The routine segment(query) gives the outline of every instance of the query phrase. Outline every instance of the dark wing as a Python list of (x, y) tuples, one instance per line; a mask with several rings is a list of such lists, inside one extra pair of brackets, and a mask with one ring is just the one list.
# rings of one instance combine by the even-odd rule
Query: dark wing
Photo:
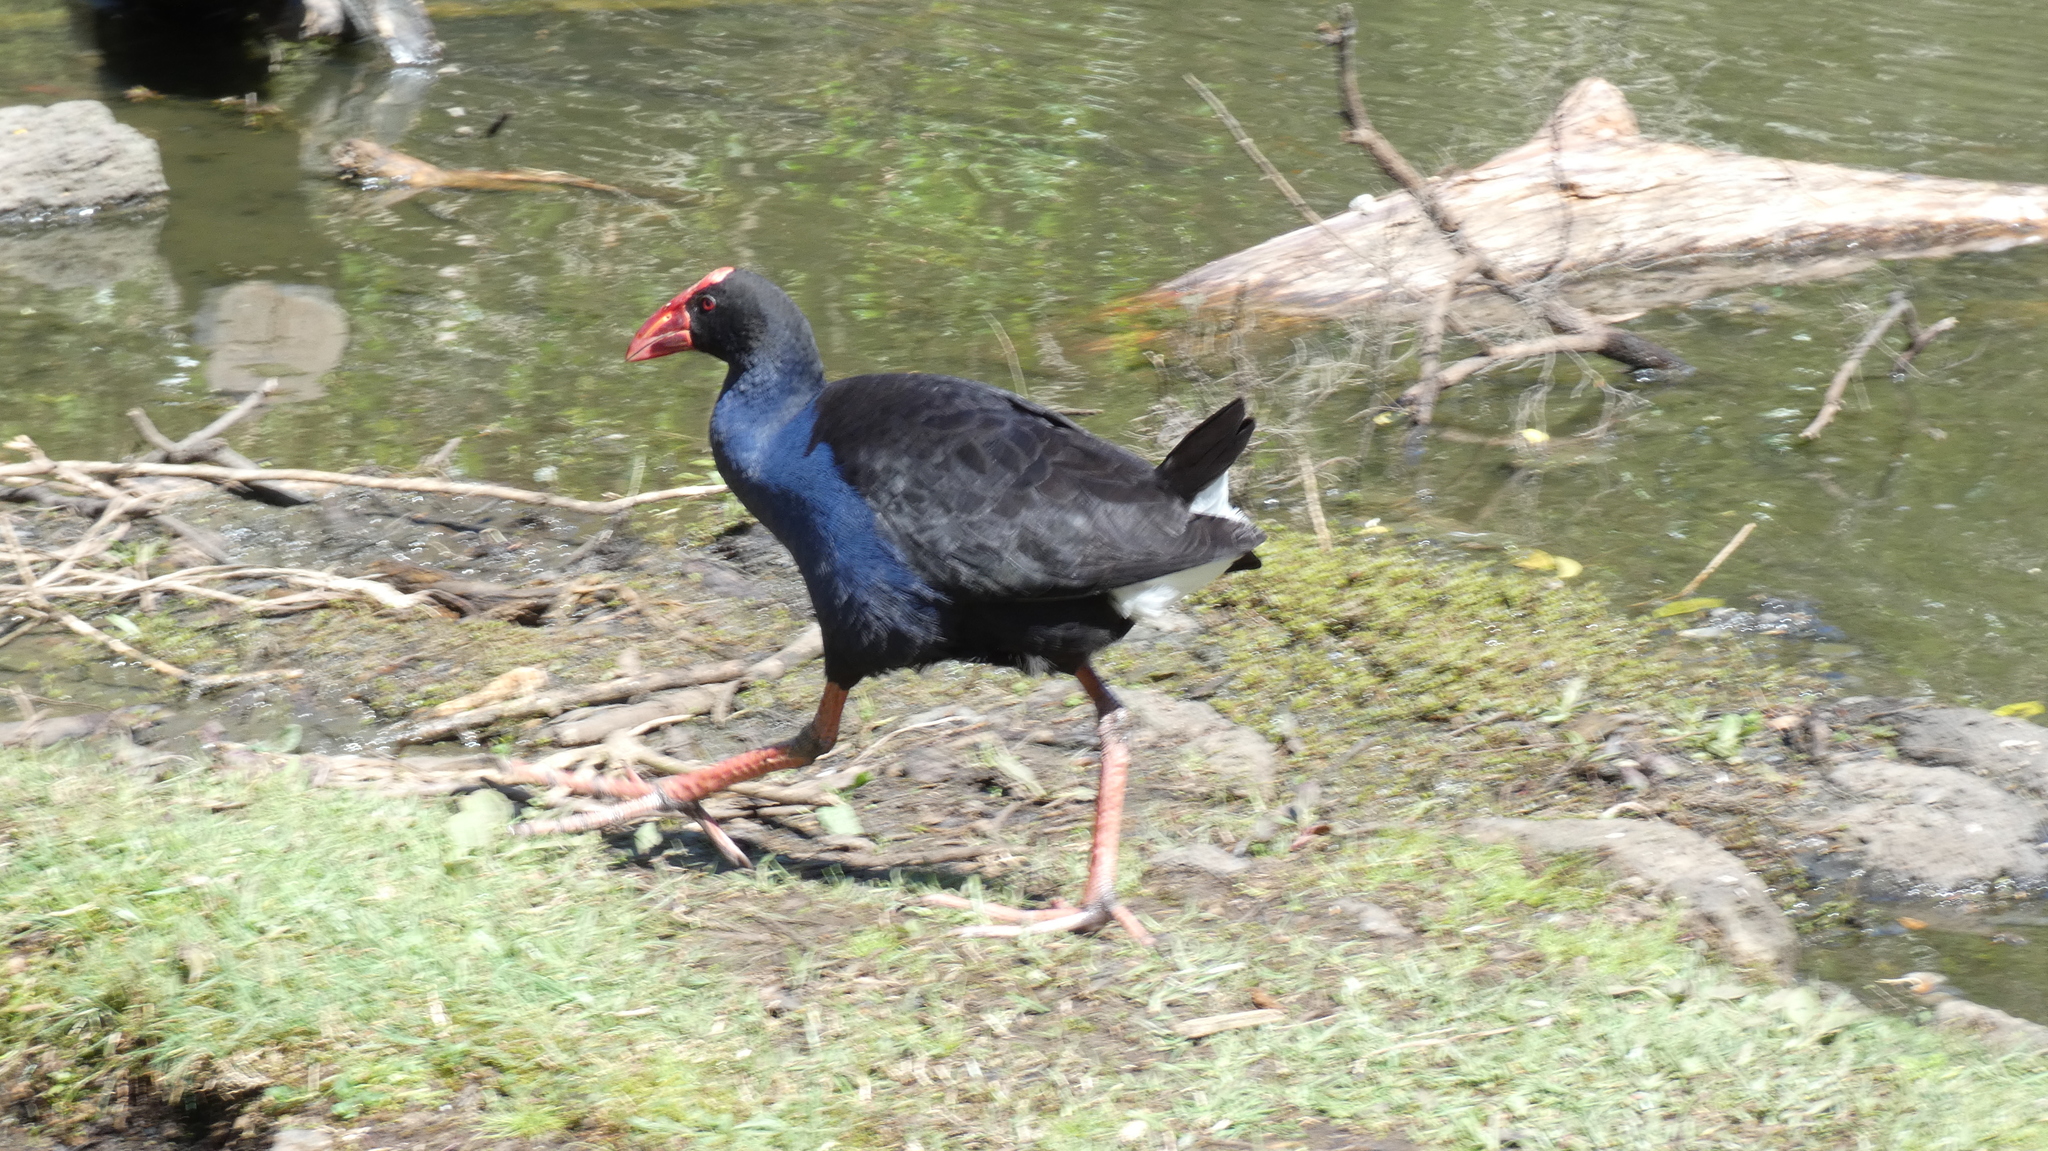
[(879, 525), (921, 577), (948, 596), (971, 599), (1065, 598), (1096, 593), (1249, 552), (1264, 536), (1239, 520), (1191, 513), (1186, 499), (1145, 460), (1014, 394), (978, 382), (937, 375), (888, 374), (845, 378), (829, 384), (820, 398), (814, 440), (830, 448), (842, 475), (874, 510)]

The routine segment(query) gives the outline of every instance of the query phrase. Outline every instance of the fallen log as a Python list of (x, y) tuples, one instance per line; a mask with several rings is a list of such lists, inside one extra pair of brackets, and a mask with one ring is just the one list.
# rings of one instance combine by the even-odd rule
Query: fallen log
[(631, 194), (620, 188), (561, 172), (525, 169), (497, 170), (444, 168), (365, 139), (348, 139), (335, 147), (332, 157), (342, 177), (357, 180), (380, 180), (417, 189), (443, 189), (489, 191), (531, 190), (538, 186), (564, 186), (625, 196)]
[[(1682, 302), (1745, 284), (1789, 282), (1849, 274), (1883, 259), (2001, 250), (2048, 238), (2048, 186), (1983, 182), (1758, 157), (1645, 138), (1622, 92), (1604, 79), (1589, 78), (1576, 85), (1533, 139), (1469, 171), (1429, 179), (1435, 199), (1454, 214), (1471, 245), (1488, 253), (1504, 276), (1556, 281), (1578, 305), (1611, 313)], [(1141, 302), (1252, 309), (1278, 315), (1333, 318), (1381, 308), (1418, 313), (1452, 285), (1461, 302), (1489, 293), (1487, 284), (1460, 282), (1468, 268), (1408, 192), (1395, 192), (1203, 266), (1148, 292)]]

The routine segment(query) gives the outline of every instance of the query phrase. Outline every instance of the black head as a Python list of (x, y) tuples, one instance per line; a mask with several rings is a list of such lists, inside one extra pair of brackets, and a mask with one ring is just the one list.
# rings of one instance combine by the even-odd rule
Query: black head
[(725, 267), (715, 270), (656, 311), (635, 333), (625, 358), (630, 361), (646, 360), (686, 350), (701, 351), (730, 364), (751, 359), (758, 353), (792, 340), (815, 356), (809, 328), (800, 310), (779, 287), (764, 277), (744, 269)]

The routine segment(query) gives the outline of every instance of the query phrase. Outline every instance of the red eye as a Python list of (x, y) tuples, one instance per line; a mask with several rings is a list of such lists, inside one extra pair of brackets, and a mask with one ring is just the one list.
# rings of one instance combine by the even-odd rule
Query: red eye
[(707, 296), (700, 296), (697, 301), (698, 310), (702, 312), (709, 312), (715, 308), (716, 302), (714, 298)]

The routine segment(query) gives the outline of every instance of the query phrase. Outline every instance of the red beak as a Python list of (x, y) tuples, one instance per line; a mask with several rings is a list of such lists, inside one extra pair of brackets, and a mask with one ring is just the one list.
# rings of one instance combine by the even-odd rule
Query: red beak
[(642, 361), (692, 349), (692, 344), (687, 307), (690, 291), (677, 296), (655, 312), (635, 333), (625, 357), (627, 361)]
[(652, 315), (636, 332), (629, 346), (626, 358), (629, 362), (642, 361), (694, 348), (687, 305), (700, 290), (720, 283), (736, 269), (732, 265), (716, 269), (701, 279), (689, 289), (675, 297)]

